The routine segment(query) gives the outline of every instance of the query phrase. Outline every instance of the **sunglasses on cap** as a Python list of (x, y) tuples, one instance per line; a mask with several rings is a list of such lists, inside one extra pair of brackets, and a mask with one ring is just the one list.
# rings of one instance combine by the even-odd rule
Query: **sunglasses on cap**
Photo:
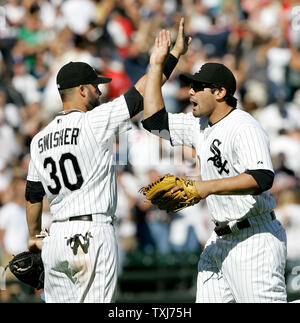
[(219, 88), (219, 87), (211, 83), (194, 82), (193, 81), (190, 85), (190, 88), (194, 90), (195, 92), (202, 91), (206, 88)]

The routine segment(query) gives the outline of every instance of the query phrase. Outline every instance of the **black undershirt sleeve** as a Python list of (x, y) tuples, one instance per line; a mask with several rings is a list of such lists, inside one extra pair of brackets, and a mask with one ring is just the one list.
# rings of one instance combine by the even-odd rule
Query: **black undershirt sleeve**
[(25, 196), (26, 200), (32, 203), (42, 202), (40, 201), (42, 201), (45, 194), (45, 192), (41, 182), (27, 181), (29, 180), (27, 180), (25, 192)]
[(260, 169), (256, 170), (247, 170), (244, 172), (252, 176), (256, 181), (259, 186), (259, 189), (252, 195), (258, 195), (265, 191), (269, 190), (272, 187), (274, 179), (274, 174), (272, 171), (263, 169)]
[(144, 105), (143, 104), (143, 97), (135, 87), (132, 87), (131, 89), (127, 91), (124, 95), (126, 101), (130, 116), (131, 119), (133, 117), (143, 110)]
[(168, 118), (168, 114), (165, 108), (161, 109), (163, 110), (160, 110), (154, 114), (150, 117), (142, 121), (142, 124), (145, 129), (154, 134), (164, 139), (169, 140), (170, 140), (169, 125)]

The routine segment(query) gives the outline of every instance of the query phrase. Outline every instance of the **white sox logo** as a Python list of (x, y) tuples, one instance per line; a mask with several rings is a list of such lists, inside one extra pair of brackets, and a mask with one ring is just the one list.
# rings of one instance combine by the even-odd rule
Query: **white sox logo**
[(225, 168), (228, 163), (226, 159), (222, 164), (222, 159), (220, 150), (216, 147), (219, 146), (220, 146), (221, 142), (217, 139), (215, 139), (211, 145), (210, 147), (210, 151), (214, 154), (214, 156), (209, 158), (207, 161), (212, 161), (214, 166), (219, 169), (218, 171), (220, 175), (221, 175), (223, 171), (227, 173), (228, 175), (229, 171), (229, 170)]

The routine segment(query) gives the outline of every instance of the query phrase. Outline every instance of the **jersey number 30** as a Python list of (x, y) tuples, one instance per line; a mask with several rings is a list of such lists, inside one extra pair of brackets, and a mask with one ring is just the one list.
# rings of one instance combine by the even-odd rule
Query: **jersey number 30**
[[(79, 189), (83, 183), (83, 179), (82, 175), (76, 156), (70, 153), (66, 153), (61, 156), (58, 163), (62, 178), (63, 182), (66, 187), (72, 191)], [(51, 166), (50, 177), (55, 183), (55, 187), (47, 186), (48, 190), (55, 195), (59, 194), (62, 187), (61, 181), (57, 174), (57, 166), (55, 162), (52, 157), (47, 157), (44, 161), (44, 168), (46, 169), (50, 163)], [(65, 164), (67, 160), (71, 161), (77, 180), (76, 183), (71, 183), (67, 175)]]

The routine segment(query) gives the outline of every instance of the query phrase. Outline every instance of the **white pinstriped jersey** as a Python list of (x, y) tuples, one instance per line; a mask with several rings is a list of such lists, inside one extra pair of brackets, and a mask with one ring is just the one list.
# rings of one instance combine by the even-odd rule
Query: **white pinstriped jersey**
[[(195, 118), (192, 113), (168, 114), (169, 120), (169, 126), (172, 146), (181, 145), (192, 147), (196, 150), (197, 157), (199, 164), (202, 180), (210, 180), (236, 176), (248, 170), (262, 169), (274, 171), (269, 151), (269, 141), (266, 134), (260, 125), (251, 115), (244, 111), (235, 109), (218, 122), (211, 126), (208, 123), (208, 119), (204, 118)], [(275, 206), (275, 201), (267, 190), (259, 195), (210, 195), (206, 199), (213, 221), (221, 223), (253, 216), (271, 211)]]
[(31, 181), (41, 181), (50, 204), (50, 209), (54, 220), (65, 220), (72, 216), (101, 213), (112, 216), (115, 212), (117, 199), (116, 177), (114, 166), (113, 144), (116, 135), (130, 129), (128, 106), (123, 95), (111, 102), (105, 103), (87, 112), (76, 110), (58, 116), (33, 138), (31, 145), (31, 159), (27, 179)]

